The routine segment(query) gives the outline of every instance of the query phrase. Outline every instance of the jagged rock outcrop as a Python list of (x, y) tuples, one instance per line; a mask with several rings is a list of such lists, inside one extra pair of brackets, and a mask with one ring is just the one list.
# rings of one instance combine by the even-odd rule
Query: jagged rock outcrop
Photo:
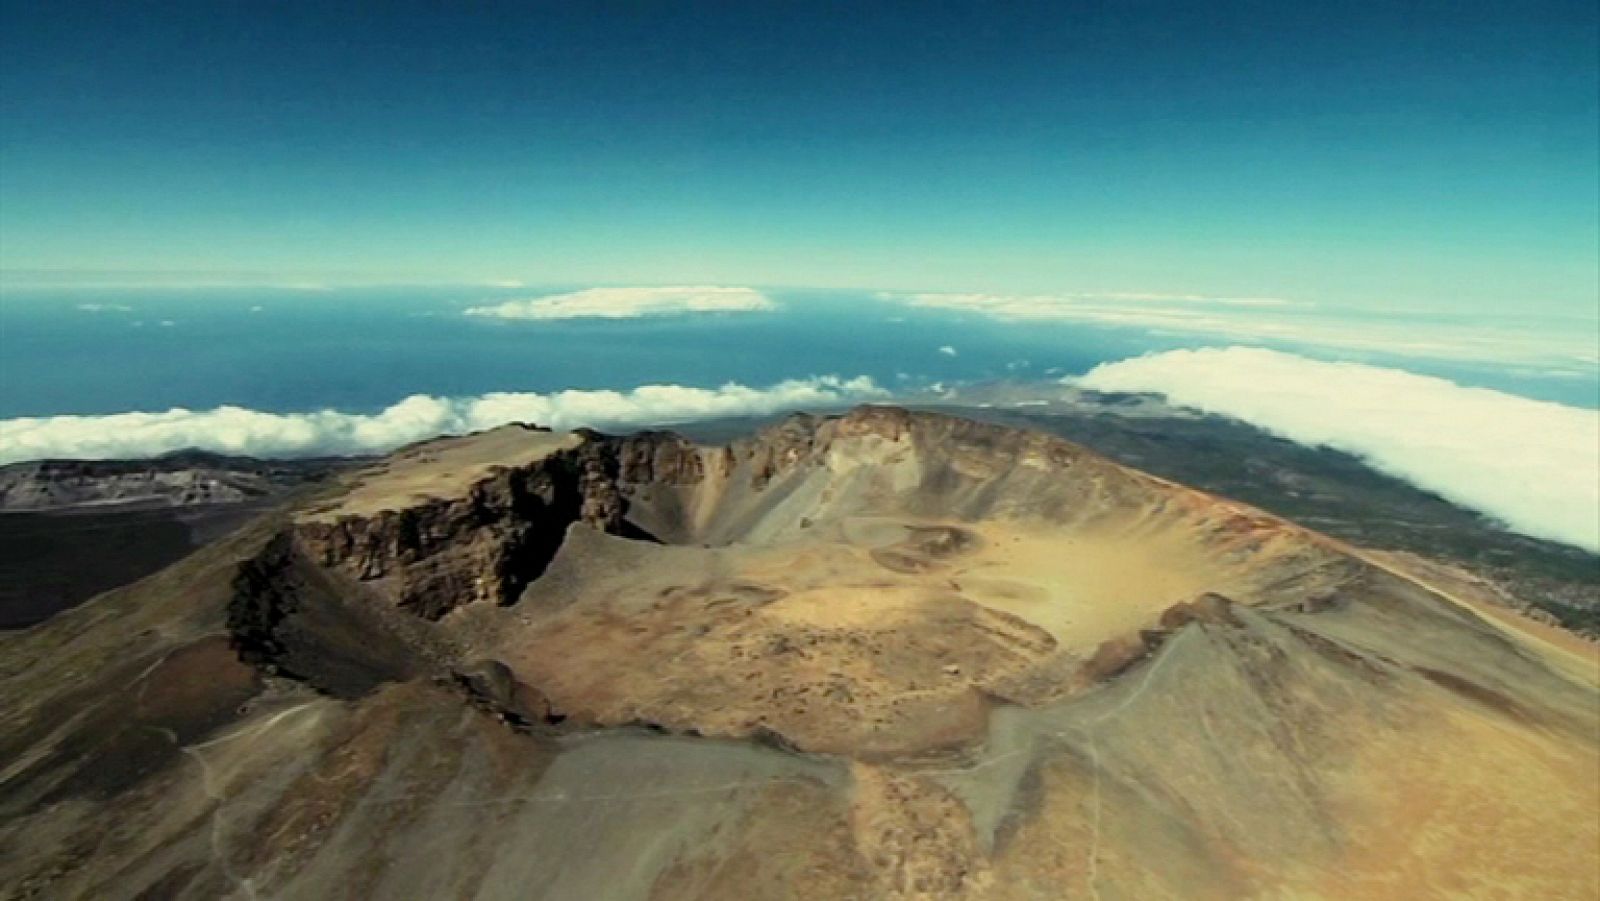
[(429, 499), (417, 505), (370, 515), (300, 521), (294, 527), (296, 540), (313, 560), (373, 586), (398, 606), (434, 621), (462, 604), (483, 601), (502, 604), (514, 602), (524, 586), (540, 575), (560, 544), (567, 525), (584, 520), (606, 528), (616, 519), (614, 491), (602, 477), (584, 471), (578, 461), (562, 458), (504, 470), (472, 486), (466, 497)]
[(299, 520), (294, 527), (296, 541), (320, 565), (342, 571), (424, 619), (437, 620), (458, 607), (475, 602), (513, 604), (527, 585), (540, 576), (558, 549), (569, 526), (578, 523), (609, 533), (648, 538), (627, 523), (625, 489), (628, 484), (692, 484), (704, 478), (701, 458), (694, 446), (675, 434), (651, 432), (617, 439), (584, 429), (580, 444), (514, 466), (496, 466), (455, 497), (423, 496), (374, 511), (348, 513), (338, 508)]

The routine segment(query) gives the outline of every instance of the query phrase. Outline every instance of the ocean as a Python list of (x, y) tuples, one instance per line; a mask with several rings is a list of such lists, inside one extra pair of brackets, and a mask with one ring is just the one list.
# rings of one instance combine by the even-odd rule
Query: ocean
[[(778, 308), (770, 312), (704, 314), (635, 319), (501, 320), (463, 315), (467, 307), (540, 293), (528, 289), (412, 288), (313, 290), (218, 288), (127, 290), (9, 289), (0, 294), (0, 419), (235, 406), (280, 414), (330, 409), (351, 413), (372, 413), (413, 394), (466, 398), (492, 392), (548, 392), (569, 389), (628, 390), (647, 383), (712, 388), (732, 382), (755, 387), (814, 376), (869, 377), (890, 393), (936, 385), (1002, 380), (1037, 381), (1085, 372), (1100, 363), (1168, 349), (1232, 343), (1225, 338), (1078, 322), (1004, 322), (968, 311), (911, 308), (867, 294), (775, 291)], [(1590, 380), (1532, 375), (1470, 361), (1409, 360), (1396, 356), (1384, 362), (1458, 382), (1575, 406), (1596, 407), (1596, 387)]]

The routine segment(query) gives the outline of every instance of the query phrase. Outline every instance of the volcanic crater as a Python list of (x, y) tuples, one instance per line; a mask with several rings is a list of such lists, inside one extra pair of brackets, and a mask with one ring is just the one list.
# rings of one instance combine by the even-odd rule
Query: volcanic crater
[(840, 417), (796, 416), (727, 446), (702, 446), (667, 431), (618, 436), (514, 426), (415, 445), (159, 574), (0, 644), (6, 694), (0, 880), (13, 895), (370, 897), (729, 898), (774, 897), (1401, 897), (1515, 890), (1575, 898), (1600, 892), (1594, 856), (1553, 851), (1600, 842), (1600, 697), (1594, 648), (1491, 606), (1467, 578), (1347, 546), (1263, 512), (1125, 468), (1057, 437), (890, 407), (862, 407)]

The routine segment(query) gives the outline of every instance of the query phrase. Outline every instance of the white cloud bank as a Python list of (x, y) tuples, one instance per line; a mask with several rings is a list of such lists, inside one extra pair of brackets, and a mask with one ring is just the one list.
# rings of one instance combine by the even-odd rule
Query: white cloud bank
[(1468, 507), (1487, 513), (1519, 532), (1600, 551), (1600, 412), (1533, 400), (1389, 368), (1319, 361), (1260, 348), (1232, 347), (1165, 352), (1098, 366), (1074, 383), (1098, 390), (1160, 392), (1173, 403), (1239, 419), (1300, 443), (1334, 448), (1361, 456), (1377, 468)]
[(506, 301), (497, 305), (470, 307), (465, 315), (506, 319), (558, 320), (584, 318), (619, 319), (700, 313), (764, 311), (774, 309), (776, 305), (762, 293), (744, 287), (694, 286), (596, 288), (569, 293)]
[(972, 293), (882, 293), (878, 298), (912, 307), (974, 313), (1005, 322), (1076, 322), (1111, 327), (1141, 328), (1156, 334), (1201, 336), (1214, 339), (1334, 349), (1362, 354), (1571, 369), (1592, 378), (1600, 366), (1600, 353), (1596, 353), (1597, 324), (1591, 321), (1554, 328), (1512, 328), (1502, 324), (1443, 318), (1383, 316), (1320, 308), (1313, 304), (1281, 298), (1126, 293), (1015, 295)]
[(177, 408), (161, 413), (135, 412), (96, 416), (59, 416), (0, 420), (0, 464), (39, 458), (144, 458), (186, 448), (265, 457), (369, 454), (443, 434), (460, 434), (520, 420), (563, 430), (583, 426), (614, 428), (683, 422), (727, 416), (760, 415), (795, 409), (846, 405), (886, 394), (868, 377), (823, 376), (782, 382), (763, 389), (730, 383), (715, 389), (650, 384), (629, 391), (573, 390), (550, 393), (492, 393), (466, 399), (413, 395), (375, 414), (355, 414), (329, 410), (300, 414), (277, 414), (229, 406), (199, 411)]
[(998, 318), (1017, 319), (1060, 318), (1069, 311), (1123, 306), (1149, 308), (1154, 304), (1167, 304), (1259, 308), (1308, 307), (1308, 303), (1284, 298), (1136, 292), (1077, 292), (1053, 294), (1018, 295), (948, 292), (897, 293), (885, 292), (878, 295), (881, 299), (899, 301), (913, 306), (976, 310), (993, 314)]

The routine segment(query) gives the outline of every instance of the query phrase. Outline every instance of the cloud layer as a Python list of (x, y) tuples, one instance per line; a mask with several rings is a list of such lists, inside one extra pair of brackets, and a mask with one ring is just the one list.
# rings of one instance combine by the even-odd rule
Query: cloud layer
[(629, 391), (573, 390), (551, 393), (493, 393), (464, 399), (413, 395), (375, 414), (354, 414), (330, 410), (300, 414), (278, 414), (228, 406), (198, 412), (179, 408), (159, 413), (136, 412), (96, 416), (61, 416), (0, 420), (0, 464), (42, 458), (144, 458), (186, 448), (265, 457), (366, 454), (384, 452), (404, 444), (442, 434), (460, 434), (520, 420), (564, 430), (581, 426), (612, 428), (671, 423), (729, 416), (768, 414), (798, 408), (840, 406), (885, 395), (871, 379), (824, 376), (782, 382), (763, 389), (731, 383), (715, 389), (650, 384)]
[(1589, 378), (1600, 368), (1600, 353), (1595, 352), (1595, 323), (1538, 330), (1434, 318), (1377, 317), (1316, 307), (1312, 304), (1279, 298), (1127, 293), (1020, 295), (968, 293), (885, 293), (879, 298), (919, 308), (969, 312), (1008, 322), (1057, 321), (1146, 329), (1157, 334), (1189, 335), (1228, 340), (1326, 348), (1403, 357), (1545, 367), (1568, 367)]
[(470, 307), (465, 315), (506, 319), (556, 320), (585, 318), (622, 319), (692, 313), (764, 311), (776, 308), (774, 303), (764, 295), (750, 288), (709, 286), (665, 286), (655, 287), (594, 288), (570, 293), (514, 300), (494, 305)]
[(1330, 363), (1258, 348), (1232, 347), (1167, 352), (1098, 366), (1075, 383), (1099, 390), (1160, 392), (1174, 403), (1240, 419), (1301, 443), (1335, 448), (1361, 456), (1377, 468), (1502, 521), (1516, 531), (1600, 551), (1600, 412), (1532, 400), (1394, 369), (1349, 363)]

